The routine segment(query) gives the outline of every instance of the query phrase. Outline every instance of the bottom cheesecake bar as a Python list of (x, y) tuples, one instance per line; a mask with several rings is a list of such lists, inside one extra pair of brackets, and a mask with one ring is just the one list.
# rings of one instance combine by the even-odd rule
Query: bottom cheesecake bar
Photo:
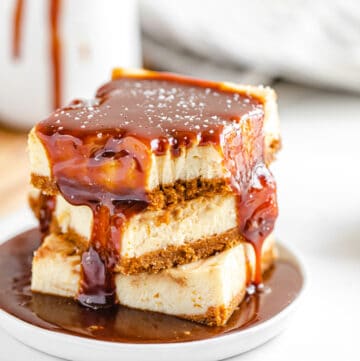
[[(117, 299), (120, 304), (133, 308), (158, 312), (183, 318), (213, 326), (220, 326), (225, 324), (245, 295), (248, 282), (254, 277), (255, 256), (252, 246), (247, 243), (242, 243), (230, 249), (208, 258), (162, 271), (156, 274), (143, 273), (135, 275), (127, 275), (117, 274), (115, 278)], [(51, 234), (44, 241), (34, 255), (32, 267), (32, 291), (66, 297), (76, 297), (80, 283), (80, 265), (81, 251), (77, 248), (76, 244), (67, 238)], [(275, 249), (273, 237), (269, 236), (264, 243), (262, 257), (262, 270), (264, 271), (270, 267), (275, 257)]]

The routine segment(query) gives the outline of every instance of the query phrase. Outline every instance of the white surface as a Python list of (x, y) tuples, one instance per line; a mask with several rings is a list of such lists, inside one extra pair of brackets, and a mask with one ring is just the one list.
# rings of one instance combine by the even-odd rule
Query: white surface
[[(296, 314), (291, 326), (277, 338), (257, 349), (233, 359), (244, 361), (255, 361), (264, 359), (268, 361), (327, 360), (360, 360), (360, 353), (357, 343), (359, 335), (360, 315), (359, 307), (360, 303), (360, 174), (360, 98), (356, 96), (339, 94), (281, 85), (278, 89), (279, 93), (283, 140), (283, 149), (274, 170), (278, 183), (281, 215), (277, 227), (277, 234), (284, 243), (292, 244), (301, 250), (307, 264), (310, 284), (308, 285), (307, 296)], [(53, 360), (54, 358), (40, 354), (18, 343), (0, 330), (0, 361), (35, 360)]]

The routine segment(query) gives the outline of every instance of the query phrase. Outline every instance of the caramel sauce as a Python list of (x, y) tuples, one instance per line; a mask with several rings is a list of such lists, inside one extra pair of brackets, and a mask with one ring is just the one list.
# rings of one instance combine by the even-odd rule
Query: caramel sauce
[(173, 158), (179, 156), (183, 149), (196, 145), (214, 145), (224, 156), (224, 164), (229, 174), (229, 183), (238, 196), (237, 208), (239, 231), (254, 247), (257, 258), (255, 283), (261, 284), (261, 253), (262, 243), (272, 230), (277, 215), (276, 188), (274, 180), (265, 163), (263, 126), (264, 112), (261, 100), (244, 94), (223, 90), (219, 84), (163, 73), (150, 78), (124, 78), (115, 79), (99, 89), (94, 100), (90, 102), (77, 100), (53, 113), (50, 117), (37, 125), (36, 131), (48, 154), (52, 175), (63, 197), (72, 205), (86, 205), (93, 210), (94, 222), (89, 248), (82, 257), (82, 281), (78, 300), (85, 305), (95, 308), (112, 305), (115, 299), (114, 292), (113, 268), (118, 260), (121, 243), (122, 226), (125, 220), (146, 209), (148, 204), (147, 189), (152, 153), (163, 156), (168, 150)]
[(42, 193), (40, 193), (39, 200), (39, 212), (38, 216), (39, 222), (39, 227), (40, 231), (43, 236), (43, 238), (47, 235), (49, 234), (52, 217), (56, 204), (56, 197), (54, 196), (46, 195)]
[(13, 20), (13, 26), (12, 37), (13, 35), (12, 44), (12, 54), (14, 59), (16, 59), (20, 57), (20, 53), (21, 49), (20, 47), (21, 43), (22, 28), (23, 22), (23, 18), (24, 0), (16, 0), (14, 9)]
[(264, 284), (263, 291), (247, 296), (224, 327), (210, 327), (166, 315), (132, 309), (117, 305), (110, 309), (93, 310), (82, 307), (76, 302), (70, 299), (59, 297), (32, 293), (30, 289), (32, 252), (40, 245), (41, 233), (35, 229), (19, 235), (8, 241), (0, 246), (0, 309), (26, 322), (50, 331), (57, 332), (99, 340), (128, 343), (156, 343), (185, 342), (205, 339), (243, 330), (260, 324), (273, 317), (295, 300), (301, 290), (303, 282), (301, 271), (293, 260), (291, 255), (280, 247), (279, 258), (271, 269), (265, 273), (263, 280)]
[[(48, 0), (49, 10), (49, 15), (50, 45), (49, 43), (52, 76), (53, 98), (52, 103), (53, 109), (60, 108), (62, 96), (62, 86), (61, 82), (62, 76), (62, 66), (61, 57), (62, 53), (61, 48), (61, 38), (59, 30), (59, 25), (61, 9), (61, 0)], [(23, 32), (24, 2), (24, 0), (16, 0), (15, 4), (13, 16), (12, 47), (12, 54), (14, 59), (20, 58), (21, 52), (21, 44)]]
[(51, 66), (52, 73), (53, 95), (53, 109), (60, 108), (62, 96), (61, 92), (62, 88), (61, 83), (62, 75), (61, 71), (62, 67), (61, 60), (62, 51), (61, 42), (61, 38), (59, 28), (59, 26), (62, 0), (49, 0), (49, 18), (50, 40), (50, 55), (52, 67)]

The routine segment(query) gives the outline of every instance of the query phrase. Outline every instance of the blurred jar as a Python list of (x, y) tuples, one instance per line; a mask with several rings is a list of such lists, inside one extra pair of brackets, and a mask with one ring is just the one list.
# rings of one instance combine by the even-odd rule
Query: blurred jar
[(140, 67), (140, 34), (136, 1), (131, 0), (0, 0), (0, 122), (14, 127), (29, 128), (36, 122), (44, 118), (57, 106), (65, 104), (74, 98), (92, 98), (98, 86), (109, 80), (112, 68), (117, 66), (132, 67)]

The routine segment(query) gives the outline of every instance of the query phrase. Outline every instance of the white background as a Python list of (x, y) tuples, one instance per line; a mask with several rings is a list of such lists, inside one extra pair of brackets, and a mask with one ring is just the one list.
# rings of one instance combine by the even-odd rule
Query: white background
[[(276, 88), (279, 94), (280, 110), (282, 125), (283, 149), (273, 169), (278, 182), (280, 210), (281, 214), (277, 226), (277, 236), (282, 242), (294, 245), (302, 254), (307, 266), (309, 275), (309, 286), (304, 299), (289, 328), (280, 336), (257, 349), (234, 359), (244, 361), (265, 360), (269, 361), (326, 360), (360, 360), (359, 342), (360, 328), (360, 98), (354, 95), (308, 89), (280, 83)], [(55, 360), (55, 358), (37, 352), (17, 342), (0, 329), (0, 361), (30, 361)], [(22, 220), (15, 216), (11, 221), (21, 224)]]

